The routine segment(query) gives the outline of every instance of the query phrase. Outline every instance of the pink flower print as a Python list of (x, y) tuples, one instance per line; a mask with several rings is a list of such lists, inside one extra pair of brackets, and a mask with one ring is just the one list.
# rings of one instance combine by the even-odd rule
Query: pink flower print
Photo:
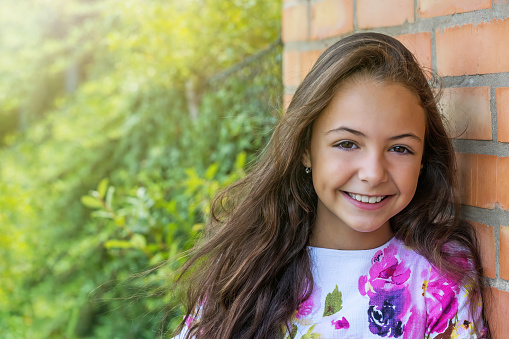
[(459, 293), (459, 286), (441, 275), (437, 270), (433, 269), (432, 268), (429, 282), (427, 287), (426, 302), (430, 306), (428, 310), (428, 315), (427, 328), (432, 329), (432, 332), (441, 333), (446, 330), (450, 322), (456, 315), (458, 311), (458, 306), (457, 293)]
[(336, 329), (347, 329), (350, 327), (349, 323), (345, 317), (341, 317), (343, 318), (336, 321), (332, 320), (331, 323), (334, 327)]
[(301, 303), (298, 309), (296, 316), (299, 319), (306, 317), (311, 314), (312, 310), (313, 312), (314, 302), (313, 300), (310, 296), (308, 299)]
[(300, 305), (295, 316), (298, 319), (309, 317), (317, 312), (321, 305), (320, 301), (321, 293), (321, 288), (314, 284), (312, 292), (308, 299), (304, 300)]
[(372, 264), (368, 276), (361, 276), (359, 279), (359, 290), (363, 296), (367, 293), (370, 297), (382, 290), (387, 291), (397, 290), (410, 278), (411, 271), (405, 264), (397, 259), (397, 247), (391, 244), (387, 247), (377, 252), (372, 259)]
[(421, 328), (422, 320), (426, 318), (426, 313), (422, 311), (419, 307), (414, 306), (406, 312), (409, 314), (408, 320), (406, 322), (404, 326), (404, 330), (403, 337), (405, 339), (414, 339), (422, 336), (421, 332)]
[(366, 286), (368, 278), (367, 275), (364, 275), (359, 277), (358, 285), (358, 289), (361, 294), (361, 295), (365, 296), (367, 292), (367, 286)]

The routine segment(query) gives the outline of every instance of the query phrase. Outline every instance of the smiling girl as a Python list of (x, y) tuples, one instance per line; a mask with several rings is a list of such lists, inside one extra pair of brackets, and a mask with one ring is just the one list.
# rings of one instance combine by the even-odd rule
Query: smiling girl
[(474, 230), (470, 224), (460, 219), (456, 185), (454, 150), (443, 126), (432, 89), (412, 54), (396, 39), (378, 33), (361, 33), (342, 39), (326, 50), (300, 85), (264, 153), (245, 178), (229, 187), (215, 199), (209, 237), (197, 248), (182, 272), (188, 287), (186, 308), (187, 314), (179, 329), (181, 338), (478, 338), (488, 336), (482, 317), (482, 300), (483, 280)]

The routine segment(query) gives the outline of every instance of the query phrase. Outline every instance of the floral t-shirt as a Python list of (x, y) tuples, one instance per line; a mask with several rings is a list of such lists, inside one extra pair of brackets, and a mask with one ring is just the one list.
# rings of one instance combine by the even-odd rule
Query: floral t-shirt
[[(466, 289), (441, 274), (423, 257), (404, 245), (401, 241), (394, 238), (385, 244), (376, 249), (348, 251), (309, 247), (309, 251), (312, 262), (314, 284), (311, 296), (297, 310), (291, 324), (291, 332), (286, 334), (285, 339), (327, 339), (342, 338), (357, 339), (386, 338), (421, 339), (478, 338), (474, 333), (474, 320), (469, 314), (469, 307)], [(185, 338), (186, 328), (176, 339)], [(481, 305), (479, 305), (476, 317), (480, 317)], [(186, 323), (192, 322), (193, 318), (187, 317)]]
[[(309, 247), (313, 268), (314, 285), (311, 297), (301, 304), (295, 315), (291, 330), (285, 338), (299, 339), (312, 338), (412, 338), (477, 338), (474, 329), (474, 320), (469, 315), (466, 289), (439, 273), (425, 258), (408, 248), (400, 241), (394, 238), (379, 248), (367, 250), (346, 251)], [(479, 311), (476, 316), (480, 315), (481, 305)]]

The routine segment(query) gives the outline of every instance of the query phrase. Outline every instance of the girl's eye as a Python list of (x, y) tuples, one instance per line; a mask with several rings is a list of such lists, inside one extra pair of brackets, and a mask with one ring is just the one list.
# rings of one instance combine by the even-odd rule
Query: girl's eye
[(344, 149), (352, 149), (357, 147), (353, 142), (349, 141), (342, 141), (338, 143), (334, 146)]
[(390, 149), (390, 150), (397, 153), (406, 153), (413, 154), (413, 152), (406, 147), (402, 146), (395, 146)]

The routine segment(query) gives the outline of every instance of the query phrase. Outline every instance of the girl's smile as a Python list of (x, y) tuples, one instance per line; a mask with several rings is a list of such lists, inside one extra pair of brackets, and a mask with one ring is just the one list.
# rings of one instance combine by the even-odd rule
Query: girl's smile
[(352, 193), (344, 192), (345, 198), (349, 201), (355, 206), (360, 209), (368, 211), (373, 211), (383, 207), (390, 201), (392, 195), (385, 195), (371, 196), (355, 194), (355, 198)]
[(416, 96), (402, 85), (365, 79), (358, 77), (350, 80), (339, 89), (330, 103), (314, 122), (310, 147), (303, 157), (304, 166), (312, 168), (313, 185), (318, 196), (317, 217), (310, 241), (313, 246), (341, 249), (364, 249), (377, 247), (389, 240), (393, 235), (388, 221), (407, 206), (414, 196), (421, 167), (425, 132), (425, 114)]

